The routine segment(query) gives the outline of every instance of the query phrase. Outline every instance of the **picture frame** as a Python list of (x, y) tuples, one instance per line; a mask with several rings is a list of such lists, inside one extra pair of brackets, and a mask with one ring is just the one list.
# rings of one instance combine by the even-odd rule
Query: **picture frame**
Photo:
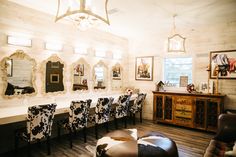
[(121, 80), (121, 67), (119, 66), (114, 66), (112, 69), (112, 79), (115, 80)]
[(84, 76), (84, 64), (77, 64), (74, 69), (74, 75), (77, 76)]
[(216, 79), (217, 77), (217, 69), (218, 71), (218, 79), (236, 79), (236, 50), (226, 50), (222, 51), (214, 51), (210, 52), (210, 78), (212, 79)]
[(135, 80), (152, 81), (153, 79), (153, 63), (154, 57), (152, 56), (146, 56), (144, 57), (136, 57), (135, 66)]
[(188, 76), (180, 76), (180, 85), (178, 86), (183, 87), (187, 87), (188, 83)]
[[(208, 83), (206, 82), (200, 82), (199, 87), (199, 92), (206, 94), (208, 94)], [(209, 80), (209, 94), (213, 94), (214, 90), (214, 81), (213, 80)]]

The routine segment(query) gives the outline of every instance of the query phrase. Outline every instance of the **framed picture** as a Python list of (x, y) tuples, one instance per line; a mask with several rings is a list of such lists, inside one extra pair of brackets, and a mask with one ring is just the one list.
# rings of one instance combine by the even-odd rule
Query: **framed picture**
[(187, 87), (188, 83), (188, 76), (180, 76), (180, 87)]
[(59, 74), (50, 74), (50, 83), (59, 83)]
[(155, 57), (151, 56), (146, 56), (148, 57), (136, 57), (135, 70), (135, 79), (138, 80), (152, 81), (153, 79), (153, 58)]
[[(199, 92), (204, 93), (208, 93), (208, 86), (207, 82), (201, 82), (199, 85)], [(213, 94), (214, 84), (213, 80), (210, 80), (209, 83), (209, 93)]]
[(221, 79), (236, 79), (236, 50), (226, 50), (224, 51), (214, 51), (210, 52), (210, 77), (211, 79), (215, 79), (217, 76), (217, 70), (218, 72), (218, 78)]
[(121, 80), (121, 71), (120, 66), (114, 66), (112, 70), (112, 79), (115, 80)]
[(74, 75), (79, 76), (84, 76), (84, 64), (77, 64), (74, 69)]

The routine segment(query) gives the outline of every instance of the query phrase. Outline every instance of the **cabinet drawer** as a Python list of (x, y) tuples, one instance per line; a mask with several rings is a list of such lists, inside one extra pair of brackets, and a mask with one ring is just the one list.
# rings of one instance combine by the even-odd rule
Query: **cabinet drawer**
[(192, 117), (192, 112), (180, 111), (175, 111), (175, 117), (182, 118), (187, 118), (191, 119)]
[(178, 104), (181, 105), (192, 105), (192, 98), (188, 97), (175, 97), (175, 104), (178, 105)]
[(176, 108), (175, 106), (176, 110), (187, 111), (192, 112), (192, 105), (188, 105), (176, 104)]

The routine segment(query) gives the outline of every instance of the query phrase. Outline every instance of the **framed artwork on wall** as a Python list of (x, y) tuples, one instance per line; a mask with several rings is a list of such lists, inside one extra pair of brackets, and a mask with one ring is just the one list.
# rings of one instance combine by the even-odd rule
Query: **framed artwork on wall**
[(135, 79), (138, 80), (152, 81), (153, 79), (153, 58), (155, 57), (151, 56), (146, 56), (148, 57), (136, 57), (135, 68)]
[(210, 78), (213, 79), (217, 78), (217, 70), (218, 72), (218, 78), (221, 79), (236, 79), (236, 50), (227, 50), (223, 51), (214, 51), (210, 52)]

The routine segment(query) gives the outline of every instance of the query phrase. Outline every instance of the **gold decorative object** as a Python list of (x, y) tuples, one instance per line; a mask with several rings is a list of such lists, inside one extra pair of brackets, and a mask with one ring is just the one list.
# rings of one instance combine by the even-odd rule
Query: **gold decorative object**
[(210, 85), (210, 71), (211, 73), (210, 65), (208, 65), (207, 69), (208, 75), (207, 88), (207, 92), (209, 95), (210, 91), (209, 93)]
[(219, 67), (217, 66), (215, 70), (216, 70), (216, 83), (215, 90), (215, 94), (219, 94), (218, 87), (219, 82), (218, 79), (219, 71)]
[(64, 18), (66, 18), (70, 20), (77, 26), (82, 30), (85, 30), (100, 22), (103, 22), (109, 25), (110, 24), (108, 16), (107, 6), (108, 0), (58, 0), (58, 6), (55, 21), (56, 22)]

